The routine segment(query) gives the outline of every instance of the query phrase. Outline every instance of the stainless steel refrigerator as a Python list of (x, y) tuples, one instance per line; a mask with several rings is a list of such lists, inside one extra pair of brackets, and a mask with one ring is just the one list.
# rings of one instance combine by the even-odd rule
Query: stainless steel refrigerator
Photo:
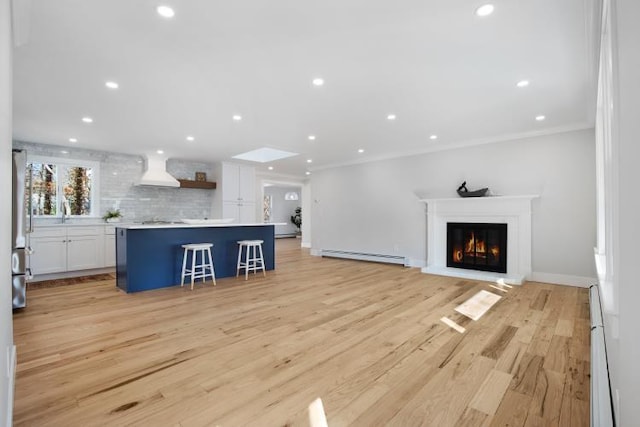
[(12, 252), (11, 269), (12, 267), (13, 308), (22, 308), (26, 306), (26, 286), (27, 280), (30, 276), (30, 272), (27, 266), (28, 257), (27, 238), (28, 226), (25, 205), (25, 201), (30, 201), (30, 194), (29, 199), (25, 199), (26, 189), (26, 170), (27, 160), (26, 151), (22, 150), (13, 150), (13, 159), (12, 198)]

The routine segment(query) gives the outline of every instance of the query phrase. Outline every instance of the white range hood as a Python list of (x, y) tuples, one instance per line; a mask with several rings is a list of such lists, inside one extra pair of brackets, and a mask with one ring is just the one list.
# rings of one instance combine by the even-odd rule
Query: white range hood
[(139, 185), (174, 187), (180, 187), (180, 183), (166, 171), (166, 158), (162, 158), (146, 157), (146, 170), (143, 174), (138, 184)]

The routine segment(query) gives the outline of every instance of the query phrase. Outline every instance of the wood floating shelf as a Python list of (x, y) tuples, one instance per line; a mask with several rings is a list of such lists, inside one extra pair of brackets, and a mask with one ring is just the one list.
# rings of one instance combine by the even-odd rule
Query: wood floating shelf
[(180, 188), (184, 188), (205, 189), (216, 189), (216, 182), (202, 181), (189, 180), (183, 179), (177, 179), (180, 183)]

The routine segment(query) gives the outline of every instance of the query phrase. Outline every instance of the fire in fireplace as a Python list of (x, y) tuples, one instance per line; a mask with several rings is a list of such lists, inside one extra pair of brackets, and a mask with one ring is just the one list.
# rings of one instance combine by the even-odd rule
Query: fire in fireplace
[(503, 273), (507, 272), (506, 266), (507, 244), (507, 224), (485, 223), (447, 223), (447, 266), (451, 267)]

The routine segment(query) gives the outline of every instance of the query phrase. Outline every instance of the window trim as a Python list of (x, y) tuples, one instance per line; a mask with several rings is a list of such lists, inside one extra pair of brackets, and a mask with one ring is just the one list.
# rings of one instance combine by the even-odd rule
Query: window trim
[[(36, 163), (53, 164), (64, 167), (84, 167), (92, 169), (91, 214), (87, 215), (69, 215), (70, 218), (100, 218), (100, 162), (94, 161), (71, 158), (60, 158), (47, 156), (35, 155), (27, 157), (27, 166), (31, 167), (31, 164)], [(58, 208), (55, 215), (33, 215), (33, 219), (60, 218), (63, 216)], [(61, 187), (61, 180), (58, 180), (58, 186), (57, 190), (61, 195), (63, 191)]]

